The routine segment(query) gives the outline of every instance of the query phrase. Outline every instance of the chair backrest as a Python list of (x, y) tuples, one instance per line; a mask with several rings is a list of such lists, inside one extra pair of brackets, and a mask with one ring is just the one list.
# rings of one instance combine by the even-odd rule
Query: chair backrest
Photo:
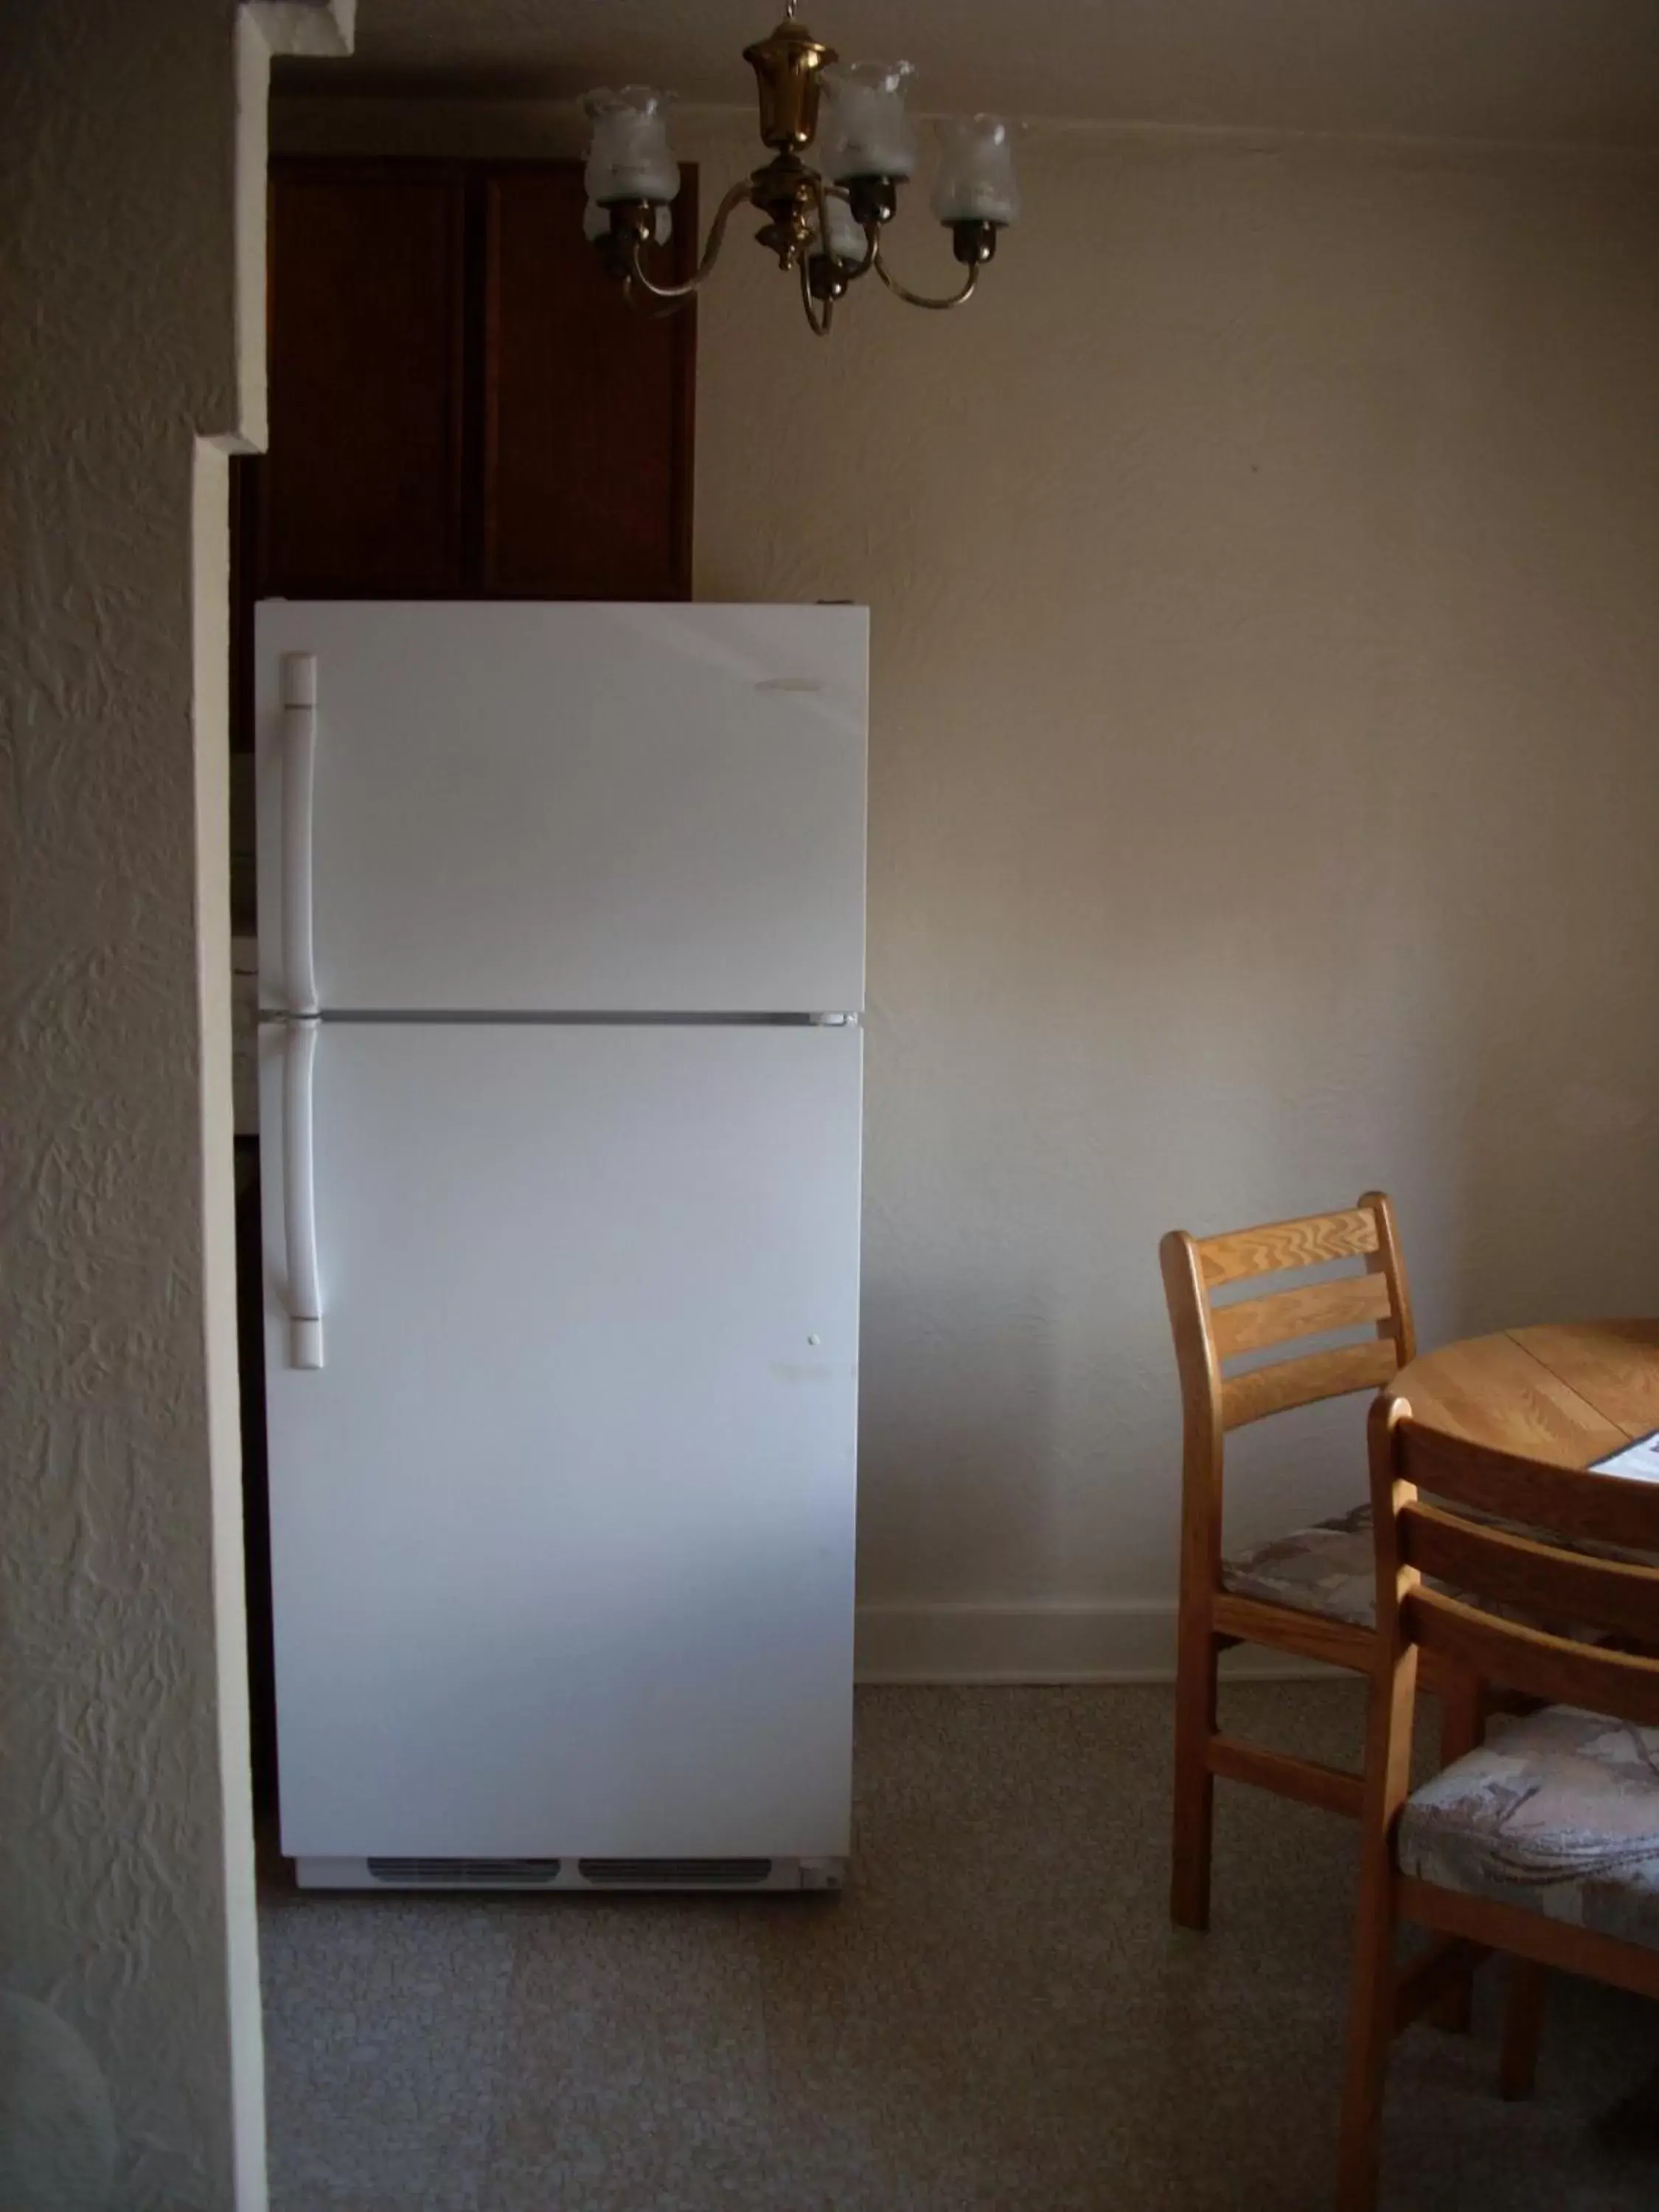
[[(1659, 1726), (1659, 1661), (1589, 1640), (1601, 1636), (1659, 1650), (1659, 1486), (1534, 1462), (1438, 1431), (1413, 1419), (1407, 1401), (1394, 1398), (1373, 1407), (1369, 1434), (1376, 1546), (1379, 1665), (1416, 1647), (1473, 1674), (1552, 1703), (1573, 1705), (1648, 1726)], [(1655, 1554), (1647, 1565), (1568, 1548), (1559, 1540)], [(1490, 1522), (1489, 1514), (1525, 1526), (1527, 1535)], [(1426, 1586), (1427, 1576), (1460, 1595)]]
[[(1409, 1296), (1391, 1205), (1384, 1193), (1365, 1193), (1352, 1209), (1277, 1222), (1200, 1239), (1175, 1230), (1163, 1238), (1159, 1252), (1182, 1390), (1188, 1480), (1207, 1471), (1218, 1484), (1224, 1432), (1275, 1412), (1382, 1384), (1415, 1354), (1415, 1338)], [(1363, 1260), (1363, 1270), (1215, 1304), (1213, 1293), (1231, 1285), (1352, 1259)], [(1291, 1356), (1225, 1376), (1221, 1363), (1232, 1358), (1357, 1328), (1370, 1332), (1364, 1340)]]

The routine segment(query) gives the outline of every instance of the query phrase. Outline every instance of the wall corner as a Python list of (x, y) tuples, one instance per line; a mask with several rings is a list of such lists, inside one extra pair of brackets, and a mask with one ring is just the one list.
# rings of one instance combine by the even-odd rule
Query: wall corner
[(278, 54), (343, 58), (351, 55), (355, 36), (356, 0), (243, 0), (236, 21), (236, 104), (234, 161), (236, 422), (230, 433), (216, 441), (231, 452), (264, 452), (268, 443), (266, 374), (266, 238), (270, 59)]

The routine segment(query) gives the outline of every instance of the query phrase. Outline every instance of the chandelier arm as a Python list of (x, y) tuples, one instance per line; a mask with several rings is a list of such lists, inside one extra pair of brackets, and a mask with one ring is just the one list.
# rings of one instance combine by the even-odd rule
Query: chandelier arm
[[(831, 253), (830, 223), (828, 204), (830, 191), (820, 172), (813, 170), (809, 173), (818, 226), (819, 249), (826, 257)], [(805, 270), (805, 255), (801, 264)]]
[(732, 186), (722, 199), (710, 228), (700, 263), (690, 278), (674, 284), (657, 284), (644, 272), (641, 246), (636, 240), (630, 245), (628, 261), (628, 276), (654, 300), (681, 301), (687, 299), (699, 289), (713, 268), (723, 244), (725, 232), (732, 212), (750, 198), (750, 179), (744, 178)]
[[(867, 275), (877, 264), (879, 245), (879, 225), (872, 222), (864, 226), (866, 244), (864, 259), (854, 264), (843, 264), (843, 272), (848, 283)], [(844, 192), (840, 197), (848, 197)]]
[(666, 301), (655, 301), (637, 287), (633, 276), (623, 276), (622, 289), (624, 301), (633, 311), (648, 319), (664, 319), (684, 309), (690, 302), (689, 297), (674, 298)]
[(826, 337), (830, 331), (833, 313), (834, 300), (825, 298), (818, 311), (815, 312), (808, 271), (806, 258), (803, 256), (798, 264), (802, 305), (809, 326), (816, 336)]
[(915, 293), (893, 276), (887, 268), (880, 250), (878, 234), (872, 241), (872, 260), (877, 274), (886, 287), (906, 303), (933, 310), (946, 310), (965, 302), (975, 292), (979, 274), (979, 264), (970, 265), (961, 288), (954, 294), (941, 297), (930, 297)]
[[(830, 197), (848, 197), (832, 185), (827, 185), (821, 173), (814, 171), (811, 176), (822, 251), (829, 255), (830, 234), (828, 203)], [(811, 322), (816, 335), (828, 335), (833, 313), (834, 299), (831, 295), (822, 301), (822, 322)], [(850, 282), (854, 277), (866, 272), (873, 256), (872, 247), (867, 246), (864, 261), (855, 266), (842, 264), (843, 281)], [(810, 298), (805, 256), (800, 264), (804, 301)], [(809, 321), (812, 321), (810, 304), (808, 309)]]

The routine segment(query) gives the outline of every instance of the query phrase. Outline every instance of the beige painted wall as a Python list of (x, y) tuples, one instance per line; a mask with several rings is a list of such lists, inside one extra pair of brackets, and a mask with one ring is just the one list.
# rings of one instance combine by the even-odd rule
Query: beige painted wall
[[(0, 33), (7, 311), (1, 318), (0, 880), (5, 890), (0, 1314), (8, 1378), (0, 1408), (0, 2195), (9, 2208), (87, 2203), (106, 2152), (120, 2212), (256, 2212), (264, 2200), (262, 2062), (253, 1906), (234, 1310), (228, 983), (227, 453), (263, 425), (263, 287), (236, 287), (238, 252), (262, 270), (267, 38), (286, 40), (294, 9), (239, 9), (233, 0), (94, 0), (12, 9)], [(65, 2029), (88, 2101), (56, 2102)], [(304, 11), (313, 48), (342, 43), (331, 3)]]
[[(708, 598), (867, 599), (873, 611), (870, 1023), (861, 1576), (866, 1665), (878, 1669), (1065, 1670), (1158, 1666), (1169, 1651), (1179, 1422), (1154, 1248), (1173, 1222), (1200, 1231), (1342, 1202), (1375, 1182), (1398, 1198), (1426, 1339), (1542, 1316), (1659, 1307), (1659, 167), (1589, 157), (1081, 129), (1032, 133), (1023, 154), (1028, 210), (970, 308), (933, 318), (860, 295), (827, 345), (806, 335), (787, 285), (738, 236), (701, 311), (698, 436), (698, 588)], [(570, 149), (569, 118), (532, 107), (307, 101), (273, 111), (279, 146), (527, 154)], [(1242, 1537), (1351, 1501), (1362, 1482), (1356, 1409), (1339, 1407), (1243, 1439), (1235, 1527)], [(752, 158), (745, 119), (690, 118), (706, 198)], [(921, 283), (951, 268), (919, 205), (894, 233), (895, 264)]]
[(4, 1811), (0, 1827), (0, 1948), (10, 1987), (50, 2004), (82, 2035), (108, 2081), (122, 2145), (121, 2204), (222, 2207), (234, 2190), (229, 1956), (218, 1719), (204, 1276), (208, 1262), (196, 904), (192, 551), (198, 434), (236, 428), (233, 265), (234, 15), (178, 4), (26, 9), (6, 31), (12, 140), (5, 216), (11, 309), (0, 321), (7, 412), (0, 529), (7, 550), (4, 632), (6, 967), (6, 1395), (0, 1551), (4, 1561)]

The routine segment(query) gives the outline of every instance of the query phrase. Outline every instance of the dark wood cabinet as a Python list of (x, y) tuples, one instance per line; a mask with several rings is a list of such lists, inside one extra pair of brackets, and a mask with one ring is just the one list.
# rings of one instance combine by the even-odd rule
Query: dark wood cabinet
[[(484, 180), (486, 418), (483, 511), (484, 588), (506, 596), (672, 599), (690, 596), (691, 421), (695, 333), (691, 310), (651, 320), (627, 307), (580, 230), (586, 196), (579, 167), (497, 172)], [(682, 239), (695, 227), (695, 198), (689, 184), (676, 207)]]
[(292, 596), (452, 592), (467, 582), (465, 512), (467, 469), (466, 183), (460, 176), (413, 166), (402, 174), (376, 166), (336, 175), (304, 167), (273, 179), (270, 233), (270, 455), (261, 467), (259, 565), (264, 589)]
[[(690, 596), (695, 309), (655, 319), (629, 309), (582, 235), (583, 190), (580, 164), (301, 160), (272, 164), (270, 231), (270, 452), (246, 466), (240, 498), (244, 595), (676, 599)], [(695, 229), (695, 179), (688, 174), (677, 212), (676, 264), (684, 269)]]

